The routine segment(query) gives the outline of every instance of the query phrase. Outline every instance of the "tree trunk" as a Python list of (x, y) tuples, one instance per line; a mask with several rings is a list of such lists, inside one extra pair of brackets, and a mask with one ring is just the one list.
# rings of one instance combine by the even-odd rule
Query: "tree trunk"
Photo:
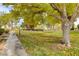
[(70, 24), (68, 22), (64, 22), (64, 24), (62, 21), (62, 25), (63, 37), (64, 40), (63, 40), (67, 47), (70, 47)]
[(52, 26), (54, 32), (55, 30), (56, 32), (55, 28), (55, 24)]

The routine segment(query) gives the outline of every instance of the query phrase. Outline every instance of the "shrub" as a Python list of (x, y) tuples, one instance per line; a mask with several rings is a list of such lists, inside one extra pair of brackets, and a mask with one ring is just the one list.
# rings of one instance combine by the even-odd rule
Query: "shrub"
[(74, 30), (74, 24), (71, 29), (72, 30)]
[(77, 26), (78, 30), (79, 28), (79, 23)]
[(1, 28), (0, 29), (0, 35), (2, 35), (5, 30)]
[(6, 30), (3, 32), (8, 33), (9, 33), (9, 30)]

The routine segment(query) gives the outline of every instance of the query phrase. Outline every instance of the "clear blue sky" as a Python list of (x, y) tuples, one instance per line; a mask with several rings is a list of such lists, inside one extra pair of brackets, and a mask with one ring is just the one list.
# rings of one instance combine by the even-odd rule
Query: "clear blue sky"
[(12, 8), (11, 6), (7, 7), (2, 5), (1, 3), (0, 6), (0, 12), (4, 12), (8, 13)]

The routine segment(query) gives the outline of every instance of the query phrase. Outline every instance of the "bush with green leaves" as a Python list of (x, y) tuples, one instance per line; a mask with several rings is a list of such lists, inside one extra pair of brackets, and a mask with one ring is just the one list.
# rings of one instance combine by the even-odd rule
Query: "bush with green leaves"
[(78, 30), (79, 28), (79, 23), (77, 26)]
[(0, 35), (1, 35), (6, 31), (4, 29), (0, 28)]

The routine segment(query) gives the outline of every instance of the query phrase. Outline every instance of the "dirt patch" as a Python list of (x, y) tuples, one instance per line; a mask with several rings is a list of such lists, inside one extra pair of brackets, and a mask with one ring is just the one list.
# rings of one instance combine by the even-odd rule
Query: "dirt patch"
[(4, 44), (6, 44), (4, 42), (0, 42), (0, 54), (2, 52), (4, 48)]
[(63, 44), (54, 44), (50, 46), (50, 49), (55, 50), (53, 51), (62, 50), (66, 48), (67, 47)]

